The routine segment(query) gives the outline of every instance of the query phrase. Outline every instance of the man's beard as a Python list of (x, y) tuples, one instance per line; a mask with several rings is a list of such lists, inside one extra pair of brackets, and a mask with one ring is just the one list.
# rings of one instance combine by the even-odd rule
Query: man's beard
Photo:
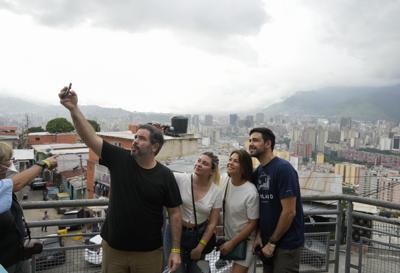
[(249, 152), (252, 157), (258, 158), (265, 152), (257, 149), (251, 149), (253, 150), (249, 150)]

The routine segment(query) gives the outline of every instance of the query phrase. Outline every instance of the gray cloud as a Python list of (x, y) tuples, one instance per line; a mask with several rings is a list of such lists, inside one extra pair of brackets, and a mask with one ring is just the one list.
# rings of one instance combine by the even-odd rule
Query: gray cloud
[(7, 9), (20, 14), (27, 14), (43, 24), (51, 26), (72, 26), (83, 23), (88, 23), (92, 25), (123, 30), (131, 32), (154, 29), (169, 29), (185, 31), (192, 31), (217, 37), (228, 35), (247, 35), (256, 34), (265, 22), (267, 17), (261, 0), (159, 0), (106, 0), (102, 1), (92, 0), (38, 0), (34, 1), (24, 0), (6, 1), (2, 0), (0, 4), (0, 8)]
[(351, 0), (321, 1), (315, 0), (312, 2), (305, 2), (322, 20), (322, 28), (324, 32), (322, 36), (322, 41), (331, 45), (339, 47), (365, 64), (365, 70), (369, 72), (371, 76), (378, 77), (383, 81), (394, 80), (400, 80), (400, 72), (398, 68), (400, 61), (400, 33), (399, 29), (400, 23), (400, 1), (394, 0)]

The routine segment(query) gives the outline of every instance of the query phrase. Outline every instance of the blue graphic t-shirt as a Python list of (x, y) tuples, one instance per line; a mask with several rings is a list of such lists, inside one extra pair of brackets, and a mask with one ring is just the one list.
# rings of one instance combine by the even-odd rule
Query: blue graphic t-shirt
[(289, 162), (275, 156), (269, 163), (264, 166), (260, 166), (254, 171), (252, 180), (258, 191), (260, 198), (260, 227), (263, 243), (267, 243), (276, 228), (282, 208), (281, 203), (281, 199), (296, 196), (296, 215), (289, 230), (285, 234), (278, 242), (278, 246), (284, 249), (294, 249), (303, 245), (304, 241), (304, 219), (301, 201), (300, 188), (298, 179), (298, 175), (296, 171)]

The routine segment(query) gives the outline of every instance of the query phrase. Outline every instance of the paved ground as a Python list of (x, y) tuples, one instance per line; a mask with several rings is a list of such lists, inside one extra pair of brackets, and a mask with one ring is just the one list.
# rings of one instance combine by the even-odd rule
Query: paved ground
[[(55, 219), (60, 219), (62, 215), (58, 215), (56, 209), (25, 209), (24, 212), (25, 217), (28, 222), (31, 221), (35, 221), (42, 220), (44, 213), (47, 210), (49, 217), (50, 220)], [(21, 192), (18, 196), (20, 199), (24, 193), (28, 195), (28, 201), (42, 201), (43, 199), (43, 195), (42, 190), (38, 190), (32, 191), (29, 186), (26, 186)], [(47, 232), (41, 231), (41, 228), (30, 228), (32, 236), (45, 236), (49, 234), (52, 234), (57, 233), (58, 227), (54, 226), (55, 227), (47, 227)]]

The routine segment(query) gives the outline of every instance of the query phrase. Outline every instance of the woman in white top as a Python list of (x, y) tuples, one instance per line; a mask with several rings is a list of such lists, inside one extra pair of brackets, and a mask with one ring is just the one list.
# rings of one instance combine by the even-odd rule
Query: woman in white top
[(204, 252), (205, 247), (215, 232), (215, 229), (218, 223), (220, 213), (222, 206), (222, 195), (221, 190), (218, 186), (220, 176), (218, 166), (219, 162), (218, 157), (211, 152), (204, 152), (200, 156), (195, 164), (193, 174), (183, 173), (174, 173), (180, 192), (182, 199), (181, 211), (182, 213), (182, 233), (190, 234), (190, 231), (195, 231), (195, 218), (192, 197), (192, 187), (193, 189), (197, 222), (198, 226), (207, 225), (199, 243), (190, 250), (185, 247), (185, 241), (181, 241), (182, 266), (181, 268), (183, 272), (192, 272), (195, 265), (194, 261), (204, 258)]
[(225, 238), (229, 240), (219, 247), (221, 254), (225, 255), (232, 251), (242, 240), (247, 240), (247, 250), (245, 260), (238, 260), (233, 262), (231, 272), (236, 273), (244, 273), (252, 270), (255, 260), (252, 250), (253, 243), (255, 239), (255, 232), (259, 215), (259, 198), (258, 193), (254, 185), (249, 181), (253, 170), (251, 156), (244, 150), (236, 150), (231, 153), (227, 166), (228, 177), (223, 187), (223, 197), (226, 193), (224, 208), (224, 228)]

